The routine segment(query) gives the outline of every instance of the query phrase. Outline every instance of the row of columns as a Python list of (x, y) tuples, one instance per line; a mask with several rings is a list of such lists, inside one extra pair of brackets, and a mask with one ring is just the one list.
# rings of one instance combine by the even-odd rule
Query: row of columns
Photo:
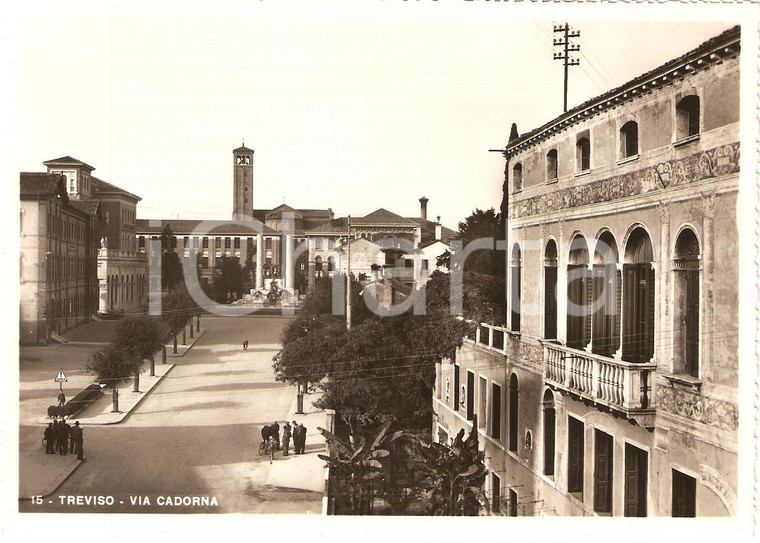
[[(283, 235), (284, 241), (280, 246), (284, 253), (284, 261), (283, 288), (288, 289), (294, 288), (294, 237), (292, 233)], [(256, 262), (255, 285), (256, 289), (264, 289), (263, 273), (264, 253), (263, 235), (259, 232), (256, 236)]]

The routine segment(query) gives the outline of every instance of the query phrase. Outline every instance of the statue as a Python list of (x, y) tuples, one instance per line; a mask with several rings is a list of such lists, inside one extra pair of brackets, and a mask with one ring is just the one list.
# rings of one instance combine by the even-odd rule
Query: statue
[(100, 243), (100, 247), (103, 248), (107, 248), (107, 237), (101, 237)]

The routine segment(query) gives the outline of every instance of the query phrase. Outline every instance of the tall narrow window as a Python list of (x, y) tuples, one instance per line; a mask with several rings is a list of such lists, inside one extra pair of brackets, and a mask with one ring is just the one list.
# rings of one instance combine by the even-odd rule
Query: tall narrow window
[(568, 492), (582, 494), (583, 490), (584, 460), (584, 424), (579, 420), (572, 417), (568, 416), (568, 477), (567, 482), (568, 488)]
[(455, 411), (459, 411), (460, 403), (460, 366), (457, 362), (454, 365), (454, 392), (453, 396), (454, 402), (453, 406)]
[(502, 397), (500, 384), (492, 383), (491, 392), (491, 437), (496, 440), (501, 440), (501, 403)]
[(590, 170), (590, 141), (588, 137), (580, 137), (576, 143), (576, 167), (579, 172)]
[(674, 469), (672, 471), (672, 517), (696, 517), (696, 479)]
[(699, 266), (700, 262), (700, 252), (699, 243), (693, 231), (686, 228), (678, 237), (676, 244), (674, 266), (675, 286), (674, 315), (674, 372), (683, 373), (699, 378), (699, 352), (700, 276)]
[(493, 513), (497, 513), (500, 511), (501, 499), (501, 482), (500, 478), (497, 474), (492, 472), (491, 475), (491, 492), (492, 496), (491, 503), (491, 508)]
[(515, 452), (517, 451), (519, 416), (519, 389), (517, 376), (513, 373), (510, 378), (509, 387), (509, 450)]
[(612, 513), (612, 508), (613, 465), (613, 441), (612, 436), (595, 428), (595, 443), (594, 488), (594, 511), (602, 513)]
[(558, 171), (557, 158), (558, 157), (556, 149), (552, 149), (547, 153), (546, 158), (546, 162), (547, 180), (549, 181), (557, 179), (558, 175)]
[(572, 348), (581, 349), (585, 348), (591, 340), (591, 308), (592, 282), (591, 273), (588, 267), (588, 251), (585, 239), (579, 234), (572, 239), (568, 260), (567, 273), (567, 345)]
[(510, 300), (511, 322), (511, 331), (520, 331), (521, 310), (520, 306), (521, 292), (521, 253), (519, 245), (515, 244), (512, 251), (511, 276), (511, 291)]
[(556, 418), (556, 414), (554, 404), (554, 397), (551, 390), (546, 390), (543, 400), (543, 432), (544, 438), (543, 442), (544, 448), (544, 475), (554, 475), (555, 454)]
[(475, 374), (468, 370), (467, 375), (466, 402), (466, 416), (467, 420), (473, 420), (474, 416), (474, 404), (475, 382)]
[(523, 171), (522, 164), (518, 163), (513, 168), (513, 192), (518, 192), (522, 190), (523, 180)]
[(593, 308), (592, 339), (592, 352), (609, 357), (619, 349), (621, 288), (620, 273), (617, 268), (618, 254), (616, 241), (610, 232), (604, 232), (597, 241), (594, 257), (593, 274)]
[(700, 104), (699, 97), (695, 95), (690, 95), (681, 99), (676, 106), (676, 141), (683, 139), (690, 136), (696, 135), (700, 133)]
[(516, 491), (510, 488), (509, 493), (509, 516), (514, 517), (518, 517), (518, 496)]
[(631, 233), (626, 248), (625, 263), (623, 267), (623, 350), (622, 354), (624, 360), (634, 362), (648, 362), (654, 355), (655, 282), (655, 275), (652, 246), (648, 235), (643, 228), (637, 228)]
[(647, 499), (648, 453), (630, 444), (626, 443), (625, 448), (625, 464), (624, 515), (627, 517), (643, 517), (647, 515)]
[(620, 154), (621, 158), (626, 158), (634, 156), (639, 153), (638, 146), (638, 124), (634, 121), (629, 121), (623, 125), (623, 126), (620, 130)]
[(549, 339), (556, 339), (557, 335), (557, 250), (555, 241), (550, 239), (546, 246), (544, 260), (544, 338)]
[(480, 375), (479, 380), (479, 387), (478, 394), (479, 398), (478, 417), (478, 427), (482, 429), (486, 428), (488, 416), (487, 408), (488, 380)]

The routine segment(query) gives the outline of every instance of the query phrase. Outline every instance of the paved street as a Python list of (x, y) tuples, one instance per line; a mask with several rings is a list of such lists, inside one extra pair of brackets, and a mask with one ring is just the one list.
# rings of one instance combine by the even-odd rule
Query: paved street
[[(288, 319), (281, 317), (252, 317), (204, 317), (207, 331), (186, 355), (172, 360), (176, 365), (164, 379), (120, 425), (85, 427), (86, 462), (52, 495), (39, 506), (27, 501), (19, 502), (19, 511), (208, 513), (219, 512), (274, 513), (320, 513), (321, 493), (264, 488), (270, 468), (269, 460), (256, 454), (262, 425), (286, 418), (294, 397), (294, 387), (273, 381), (271, 359), (278, 346), (279, 333)], [(113, 496), (114, 505), (67, 505), (68, 496)], [(179, 497), (215, 498), (218, 505), (161, 505), (167, 495), (174, 502)], [(21, 439), (39, 440), (39, 427), (21, 427)], [(244, 338), (251, 342), (248, 350), (241, 349)]]

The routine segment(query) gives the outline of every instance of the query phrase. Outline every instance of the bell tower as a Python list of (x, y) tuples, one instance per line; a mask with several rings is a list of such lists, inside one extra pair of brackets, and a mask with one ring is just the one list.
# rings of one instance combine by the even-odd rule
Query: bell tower
[(233, 186), (233, 205), (232, 220), (253, 220), (253, 159), (254, 151), (243, 145), (233, 151), (233, 169), (234, 173)]

